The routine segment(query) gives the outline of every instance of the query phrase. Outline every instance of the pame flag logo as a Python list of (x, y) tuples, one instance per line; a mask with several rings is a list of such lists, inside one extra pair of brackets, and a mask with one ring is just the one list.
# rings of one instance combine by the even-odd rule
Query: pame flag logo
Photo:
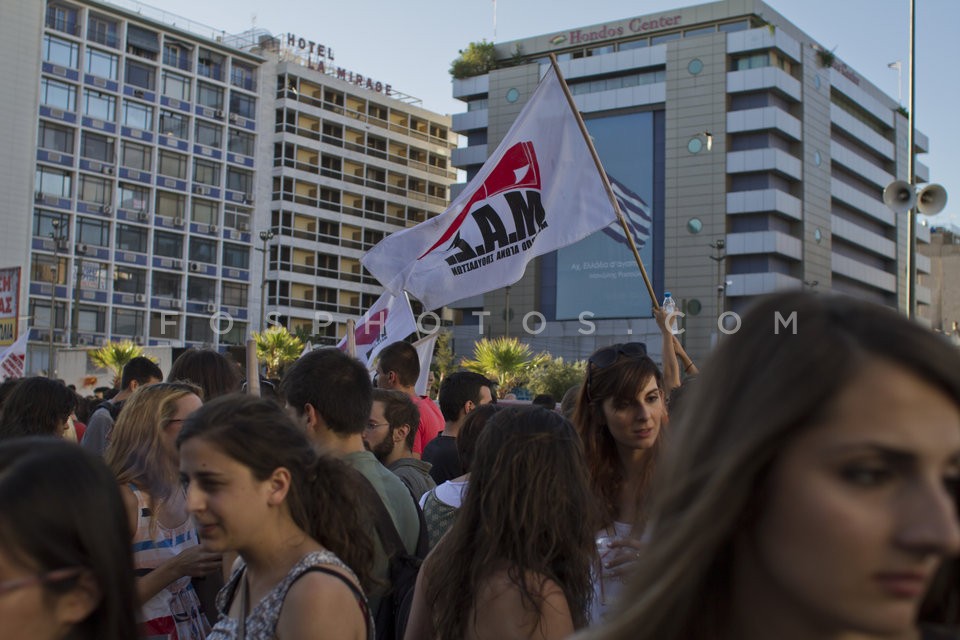
[(386, 325), (389, 309), (385, 308), (374, 314), (365, 322), (360, 326), (356, 328), (355, 335), (355, 342), (358, 349), (362, 347), (371, 347), (375, 346), (385, 339), (387, 331)]
[(541, 198), (541, 174), (533, 143), (527, 141), (517, 143), (508, 149), (480, 186), (471, 194), (463, 208), (440, 237), (419, 259), (435, 251), (443, 257), (455, 275), (463, 273), (529, 249), (538, 234), (547, 227), (546, 215)]

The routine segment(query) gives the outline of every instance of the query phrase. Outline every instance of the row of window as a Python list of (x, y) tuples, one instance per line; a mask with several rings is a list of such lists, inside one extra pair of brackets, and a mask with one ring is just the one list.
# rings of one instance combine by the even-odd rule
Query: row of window
[[(126, 33), (126, 53), (156, 62), (159, 54), (163, 64), (190, 72), (195, 62), (197, 74), (218, 81), (224, 81), (224, 70), (227, 65), (227, 56), (202, 47), (198, 48), (195, 60), (192, 44), (164, 35), (161, 48), (160, 33), (129, 23)], [(87, 40), (115, 49), (120, 49), (119, 22), (90, 12), (87, 23)], [(80, 36), (79, 9), (66, 4), (57, 3), (48, 5), (46, 19), (47, 28), (74, 36)], [(55, 64), (76, 69), (76, 58), (79, 46), (76, 42), (50, 35), (44, 37), (44, 59)], [(230, 81), (232, 85), (256, 92), (256, 67), (236, 60), (230, 60)]]

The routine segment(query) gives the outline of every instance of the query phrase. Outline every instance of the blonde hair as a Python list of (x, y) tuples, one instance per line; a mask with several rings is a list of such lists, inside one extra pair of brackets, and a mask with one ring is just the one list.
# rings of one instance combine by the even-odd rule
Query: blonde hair
[(170, 497), (178, 482), (178, 462), (165, 451), (162, 442), (162, 431), (177, 412), (177, 401), (192, 394), (202, 398), (202, 392), (198, 386), (183, 381), (140, 386), (125, 403), (113, 428), (104, 459), (121, 485), (132, 483), (149, 496), (151, 510), (155, 513), (157, 506)]

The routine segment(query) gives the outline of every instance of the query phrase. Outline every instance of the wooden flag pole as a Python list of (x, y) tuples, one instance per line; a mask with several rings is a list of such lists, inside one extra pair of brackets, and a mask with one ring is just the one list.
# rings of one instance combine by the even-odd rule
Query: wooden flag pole
[(348, 355), (354, 358), (356, 357), (356, 338), (355, 334), (356, 328), (356, 321), (352, 319), (348, 320), (346, 329), (347, 333), (347, 341), (346, 346)]
[[(420, 330), (420, 323), (419, 319), (415, 318), (415, 331), (418, 342), (422, 337)], [(410, 302), (410, 297), (408, 292), (404, 289), (403, 293), (407, 303), (411, 308), (412, 313), (412, 306)]]
[(549, 57), (553, 68), (558, 77), (561, 86), (594, 161), (618, 220), (623, 229), (629, 245), (637, 263), (654, 309), (660, 308), (657, 298), (634, 241), (633, 235), (627, 224), (620, 207), (583, 120), (560, 70), (558, 66), (555, 54), (550, 53)]
[(256, 342), (253, 338), (246, 341), (246, 359), (247, 381), (246, 390), (249, 395), (260, 397), (260, 387), (259, 364), (257, 354)]

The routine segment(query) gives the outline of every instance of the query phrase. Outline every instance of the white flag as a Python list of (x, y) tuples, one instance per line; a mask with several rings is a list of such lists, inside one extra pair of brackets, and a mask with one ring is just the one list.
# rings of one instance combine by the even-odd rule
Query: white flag
[(14, 343), (10, 345), (0, 353), (0, 380), (5, 379), (15, 379), (23, 377), (25, 370), (25, 363), (26, 351), (29, 334), (29, 330), (27, 330)]
[[(356, 357), (368, 367), (378, 353), (389, 344), (400, 341), (417, 330), (416, 322), (408, 301), (404, 295), (396, 296), (386, 291), (357, 322), (354, 333), (356, 344)], [(337, 348), (346, 350), (347, 338), (346, 336), (338, 343)]]
[(557, 72), (551, 67), (503, 140), (472, 181), (442, 215), (385, 238), (364, 255), (360, 262), (389, 290), (399, 294), (404, 289), (420, 300), (428, 310), (464, 298), (512, 284), (522, 277), (526, 264), (533, 258), (575, 242), (611, 224), (616, 218), (601, 175), (565, 96)]
[(428, 395), (428, 380), (436, 342), (439, 335), (439, 330), (411, 344), (416, 349), (420, 363), (420, 374), (415, 386), (415, 392), (422, 397)]

